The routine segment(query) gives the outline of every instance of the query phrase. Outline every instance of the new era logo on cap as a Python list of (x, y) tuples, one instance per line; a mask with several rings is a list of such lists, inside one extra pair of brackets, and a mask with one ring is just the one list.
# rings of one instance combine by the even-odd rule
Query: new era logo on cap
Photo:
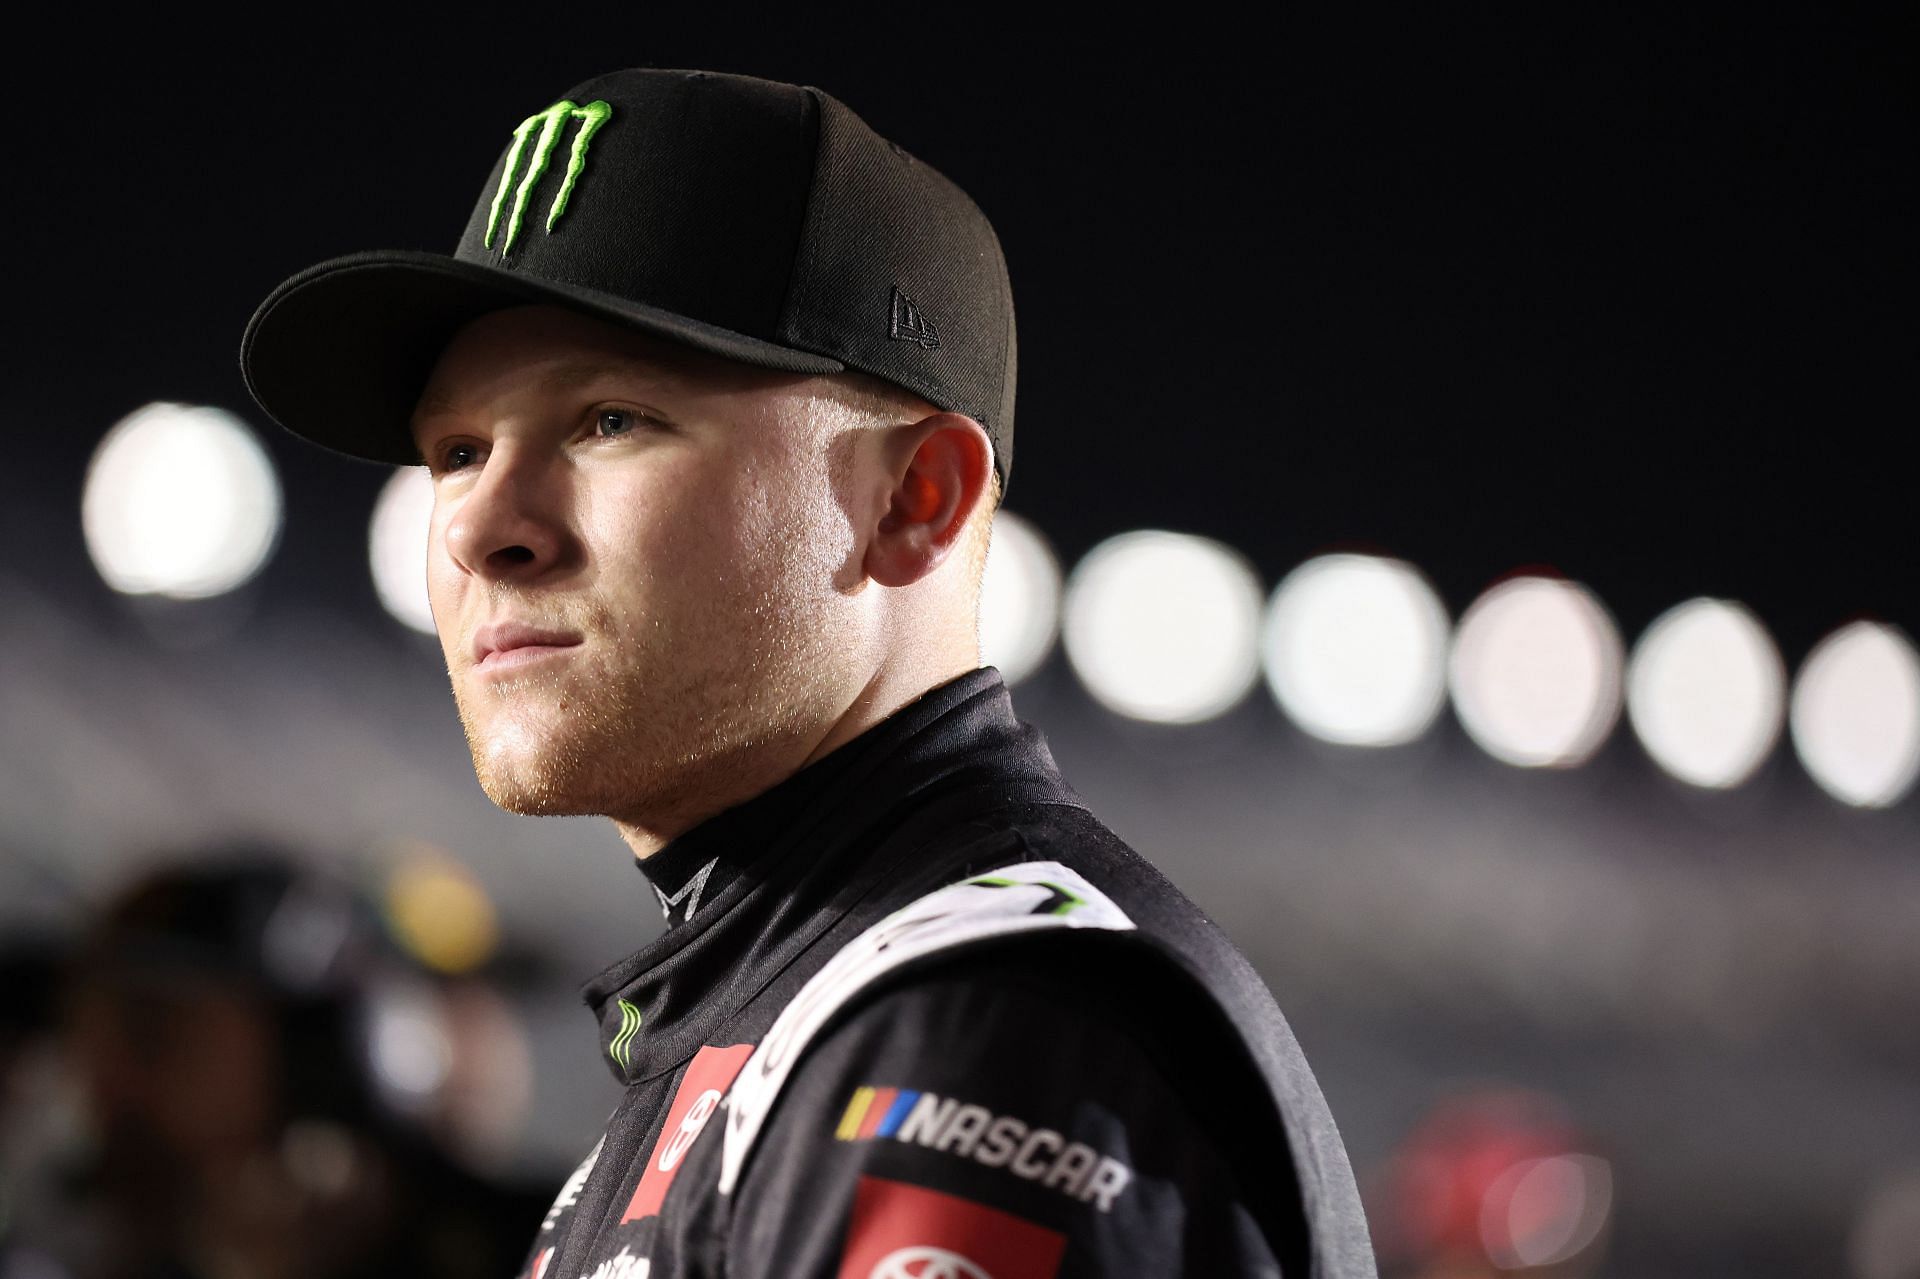
[(891, 339), (915, 342), (924, 349), (933, 350), (940, 345), (938, 333), (931, 321), (922, 314), (914, 300), (895, 286), (892, 291), (889, 335)]

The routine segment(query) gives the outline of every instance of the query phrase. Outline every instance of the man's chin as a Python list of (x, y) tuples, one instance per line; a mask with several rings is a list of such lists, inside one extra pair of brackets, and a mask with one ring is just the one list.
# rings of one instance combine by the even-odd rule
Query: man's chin
[(599, 808), (568, 794), (521, 787), (490, 784), (483, 779), (482, 786), (489, 799), (497, 806), (505, 811), (524, 816), (584, 816), (599, 815)]
[(589, 756), (566, 741), (554, 738), (548, 725), (536, 717), (500, 716), (478, 723), (462, 708), (474, 772), (484, 792), (496, 806), (515, 814), (567, 816), (596, 814), (604, 810), (594, 804), (593, 769), (581, 767)]
[(484, 793), (497, 806), (506, 811), (526, 816), (569, 816), (600, 815), (606, 806), (586, 787), (571, 779), (555, 776), (549, 771), (537, 769), (503, 769), (476, 758), (476, 775)]

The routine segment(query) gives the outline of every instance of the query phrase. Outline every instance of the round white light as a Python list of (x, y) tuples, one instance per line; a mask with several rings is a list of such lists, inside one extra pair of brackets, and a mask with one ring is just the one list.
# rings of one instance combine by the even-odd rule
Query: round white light
[(426, 467), (413, 466), (397, 469), (381, 490), (370, 522), (369, 541), (370, 568), (378, 596), (389, 613), (412, 629), (431, 635), (435, 632), (426, 583), (429, 536), (434, 494)]
[(453, 1065), (453, 1046), (444, 1015), (432, 997), (420, 991), (404, 989), (383, 994), (373, 1002), (368, 1046), (376, 1079), (388, 1096), (407, 1109), (443, 1086)]
[(1095, 547), (1073, 571), (1065, 592), (1063, 638), (1069, 660), (1089, 691), (1108, 708), (1131, 717), (1164, 723), (1194, 723), (1219, 715), (1243, 698), (1258, 676), (1257, 635), (1263, 592), (1255, 571), (1232, 549), (1199, 536), (1159, 531), (1142, 531), (1117, 536)]
[(1450, 684), (1457, 714), (1469, 735), (1494, 758), (1523, 767), (1569, 767), (1585, 761), (1597, 750), (1619, 717), (1623, 648), (1615, 626), (1598, 600), (1582, 585), (1558, 579), (1526, 575), (1501, 582), (1484, 593), (1461, 617), (1450, 661)]
[(1920, 663), (1910, 642), (1894, 627), (1864, 621), (1845, 626), (1823, 639), (1806, 659), (1795, 683), (1790, 714), (1792, 740), (1803, 765), (1822, 787), (1842, 802), (1866, 808), (1892, 805), (1910, 788), (1920, 767)]
[(980, 618), (981, 662), (998, 667), (1006, 684), (1015, 684), (1037, 669), (1050, 652), (1058, 629), (1062, 575), (1058, 561), (1032, 523), (1002, 508), (995, 515), (981, 587)]
[(1387, 746), (1414, 740), (1430, 726), (1443, 701), (1448, 618), (1436, 594), (1417, 570), (1398, 560), (1353, 554), (1334, 554), (1311, 559), (1291, 572), (1275, 589), (1265, 615), (1261, 660), (1269, 687), (1280, 706), (1302, 729), (1324, 740), (1348, 745)]
[(236, 588), (257, 573), (270, 556), (282, 524), (281, 492), (271, 461), (247, 427), (231, 414), (209, 407), (154, 402), (136, 411), (108, 430), (93, 454), (83, 492), (82, 526), (89, 552), (103, 579), (116, 591), (186, 599), (210, 597)]
[(1627, 705), (1634, 730), (1652, 757), (1673, 776), (1696, 786), (1727, 789), (1744, 781), (1764, 759), (1778, 737), (1784, 700), (1784, 671), (1779, 655), (1761, 623), (1743, 605), (1701, 597), (1678, 605), (1655, 620), (1635, 646), (1628, 672)]

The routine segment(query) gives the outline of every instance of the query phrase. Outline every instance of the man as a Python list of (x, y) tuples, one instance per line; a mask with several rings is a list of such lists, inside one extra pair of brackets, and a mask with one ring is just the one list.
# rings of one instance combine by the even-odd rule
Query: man
[(617, 824), (669, 918), (668, 932), (587, 985), (623, 1102), (544, 1220), (527, 1264), (534, 1279), (705, 1275), (949, 1279), (1116, 1275), (1367, 1275), (1374, 1268), (1347, 1159), (1313, 1078), (1259, 978), (1196, 908), (1089, 814), (977, 651), (974, 619), (989, 523), (1011, 470), (1015, 340), (1007, 271), (991, 226), (963, 193), (817, 90), (704, 72), (629, 71), (589, 81), (513, 128), (453, 256), (375, 252), (324, 263), (288, 280), (261, 305), (242, 344), (248, 386), (295, 433), (366, 458), (427, 463), (435, 489), (428, 585), (455, 695), (486, 792), (515, 813), (603, 813)]

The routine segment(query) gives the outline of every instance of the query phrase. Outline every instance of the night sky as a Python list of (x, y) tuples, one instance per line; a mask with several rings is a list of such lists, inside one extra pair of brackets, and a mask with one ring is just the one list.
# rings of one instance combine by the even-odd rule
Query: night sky
[[(1826, 629), (1864, 613), (1920, 630), (1920, 595), (1909, 562), (1913, 475), (1888, 452), (1914, 422), (1914, 48), (1886, 22), (1814, 8), (1700, 18), (1670, 12), (1329, 10), (1244, 28), (1102, 21), (1066, 35), (996, 27), (980, 9), (898, 7), (878, 26), (808, 16), (768, 21), (716, 6), (697, 16), (544, 6), (507, 21), (454, 10), (418, 27), (334, 25), (283, 35), (181, 25), (57, 32), (8, 71), (9, 378), (0, 394), (18, 459), (0, 482), (15, 569), (46, 587), (104, 602), (81, 547), (77, 506), (88, 452), (113, 420), (152, 398), (218, 403), (265, 427), (239, 381), (235, 350), (248, 313), (279, 279), (324, 257), (377, 246), (450, 249), (511, 127), (580, 80), (620, 65), (697, 66), (818, 84), (962, 185), (994, 219), (1009, 258), (1023, 349), (1011, 508), (1037, 521), (1069, 563), (1104, 536), (1147, 524), (1209, 534), (1243, 549), (1270, 584), (1311, 552), (1336, 546), (1380, 547), (1422, 565), (1456, 615), (1493, 578), (1524, 565), (1551, 565), (1595, 587), (1631, 640), (1658, 611), (1697, 593), (1742, 598), (1772, 627), (1791, 666)], [(290, 499), (284, 544), (256, 590), (266, 604), (312, 598), (376, 609), (364, 569), (365, 523), (381, 474), (270, 432)]]

